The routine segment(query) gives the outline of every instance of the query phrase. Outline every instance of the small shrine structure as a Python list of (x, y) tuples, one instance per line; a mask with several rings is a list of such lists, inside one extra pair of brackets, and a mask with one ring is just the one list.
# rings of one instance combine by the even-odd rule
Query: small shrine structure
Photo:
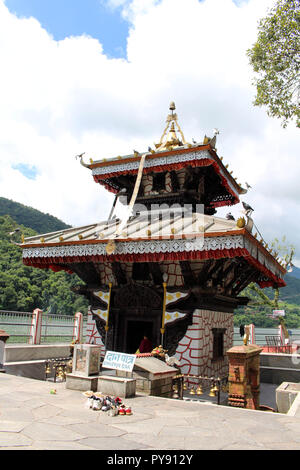
[[(202, 142), (187, 142), (179, 125), (174, 103), (171, 103), (165, 129), (159, 142), (142, 154), (136, 151), (129, 155), (94, 161), (85, 162), (82, 154), (79, 161), (91, 174), (94, 180), (116, 196), (109, 219), (84, 226), (26, 238), (21, 245), (24, 265), (77, 274), (86, 284), (74, 290), (89, 299), (89, 343), (102, 343), (107, 350), (131, 353), (136, 351), (143, 336), (147, 335), (155, 346), (162, 344), (170, 356), (175, 355), (179, 359), (182, 373), (211, 376), (226, 375), (228, 371), (227, 350), (233, 346), (233, 314), (238, 306), (247, 304), (248, 299), (239, 295), (250, 282), (255, 282), (261, 287), (284, 287), (285, 267), (253, 230), (252, 209), (245, 209), (245, 216), (235, 220), (215, 216), (218, 207), (240, 204), (240, 197), (248, 192), (236, 180), (218, 155), (216, 147), (217, 130), (212, 138), (205, 136)], [(113, 215), (117, 199), (127, 205), (127, 215), (120, 220)]]

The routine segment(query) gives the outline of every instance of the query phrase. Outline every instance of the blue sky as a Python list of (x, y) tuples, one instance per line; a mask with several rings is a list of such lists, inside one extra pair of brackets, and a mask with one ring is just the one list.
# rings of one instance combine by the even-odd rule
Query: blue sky
[(27, 178), (34, 181), (38, 173), (37, 169), (35, 166), (31, 166), (26, 164), (19, 163), (21, 164), (12, 165), (12, 168), (19, 171)]
[(17, 14), (18, 17), (35, 17), (48, 32), (57, 40), (61, 40), (68, 36), (86, 34), (98, 39), (102, 44), (105, 54), (110, 57), (126, 58), (126, 42), (129, 26), (128, 22), (121, 17), (120, 8), (108, 8), (103, 0), (6, 0), (5, 3), (11, 12)]

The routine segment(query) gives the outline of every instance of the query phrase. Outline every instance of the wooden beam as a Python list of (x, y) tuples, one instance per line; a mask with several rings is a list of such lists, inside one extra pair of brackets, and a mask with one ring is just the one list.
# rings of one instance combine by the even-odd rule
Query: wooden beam
[(198, 275), (198, 283), (201, 284), (205, 282), (206, 281), (208, 272), (211, 267), (214, 263), (214, 260), (208, 260), (208, 262), (206, 262), (201, 271)]
[(163, 281), (162, 273), (159, 267), (159, 264), (157, 263), (149, 263), (149, 267), (150, 273), (152, 277), (153, 281), (155, 285), (162, 285)]
[(257, 272), (251, 267), (248, 269), (246, 269), (244, 275), (240, 277), (240, 278), (236, 285), (234, 286), (232, 291), (234, 295), (238, 295), (243, 289), (247, 287), (248, 284), (254, 280), (257, 275)]
[(179, 191), (180, 189), (180, 185), (178, 179), (177, 173), (174, 170), (170, 172), (171, 183), (172, 187), (172, 191), (175, 192)]
[(89, 262), (91, 263), (74, 263), (70, 264), (70, 269), (74, 272), (88, 285), (95, 285), (99, 284), (100, 280), (100, 275), (96, 269), (93, 263)]
[(189, 261), (180, 261), (180, 264), (182, 275), (184, 279), (185, 284), (188, 286), (192, 286), (196, 284), (196, 280), (195, 276), (193, 272)]
[(123, 285), (127, 284), (127, 280), (126, 275), (123, 270), (120, 263), (118, 262), (113, 262), (112, 265), (112, 271), (115, 278), (118, 284), (119, 285)]

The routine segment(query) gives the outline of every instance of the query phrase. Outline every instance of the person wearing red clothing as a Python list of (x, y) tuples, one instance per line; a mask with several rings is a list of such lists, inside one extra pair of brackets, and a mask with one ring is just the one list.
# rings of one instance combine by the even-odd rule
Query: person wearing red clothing
[(141, 342), (139, 348), (139, 352), (142, 353), (147, 353), (151, 352), (153, 348), (152, 345), (151, 341), (149, 340), (147, 336), (144, 336), (144, 337)]

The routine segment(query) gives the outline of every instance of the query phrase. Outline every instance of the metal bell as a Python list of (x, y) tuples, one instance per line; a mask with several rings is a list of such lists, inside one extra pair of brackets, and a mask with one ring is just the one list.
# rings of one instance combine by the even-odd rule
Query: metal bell
[(203, 393), (202, 386), (200, 385), (198, 386), (196, 391), (197, 395), (202, 395)]

